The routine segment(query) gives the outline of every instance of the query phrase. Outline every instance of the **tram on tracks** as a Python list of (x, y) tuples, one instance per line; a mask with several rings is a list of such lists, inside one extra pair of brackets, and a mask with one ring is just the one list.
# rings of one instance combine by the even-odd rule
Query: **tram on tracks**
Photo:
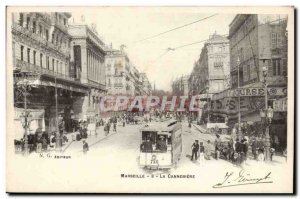
[(154, 122), (146, 124), (140, 129), (140, 138), (141, 142), (140, 147), (139, 166), (144, 168), (151, 169), (170, 169), (177, 164), (181, 157), (182, 151), (182, 127), (181, 123), (180, 123), (175, 120), (170, 119), (165, 121), (158, 122)]

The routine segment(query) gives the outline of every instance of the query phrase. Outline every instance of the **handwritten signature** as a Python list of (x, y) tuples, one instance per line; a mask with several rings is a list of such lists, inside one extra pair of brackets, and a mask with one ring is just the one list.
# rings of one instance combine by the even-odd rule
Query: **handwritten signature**
[(233, 172), (226, 172), (225, 176), (223, 181), (213, 186), (213, 188), (221, 188), (226, 187), (237, 186), (253, 184), (269, 183), (273, 183), (273, 181), (271, 179), (271, 172), (270, 172), (265, 175), (261, 177), (254, 177), (249, 173), (242, 169), (237, 175)]

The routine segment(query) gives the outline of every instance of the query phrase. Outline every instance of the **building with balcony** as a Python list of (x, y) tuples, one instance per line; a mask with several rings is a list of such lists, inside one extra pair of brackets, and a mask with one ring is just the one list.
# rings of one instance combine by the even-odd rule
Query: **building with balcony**
[(105, 65), (106, 63), (106, 87), (109, 95), (123, 95), (130, 96), (141, 95), (143, 92), (143, 86), (139, 71), (136, 68), (130, 61), (126, 53), (122, 48), (119, 50), (113, 49), (112, 47), (108, 47), (106, 50)]
[(81, 83), (89, 88), (88, 94), (83, 98), (77, 100), (74, 104), (74, 113), (79, 114), (81, 119), (87, 117), (87, 119), (92, 118), (100, 114), (100, 103), (101, 99), (106, 93), (106, 85), (105, 78), (106, 80), (105, 67), (105, 44), (100, 38), (95, 28), (89, 26), (85, 24), (79, 23), (73, 23), (69, 25), (68, 30), (71, 38), (70, 45), (70, 75)]
[(198, 95), (200, 96), (199, 106), (202, 107), (205, 112), (201, 111), (198, 114), (198, 119), (202, 118), (204, 120), (211, 116), (205, 116), (206, 118), (202, 117), (209, 114), (209, 109), (208, 104), (204, 104), (200, 101), (210, 101), (213, 94), (219, 93), (229, 88), (230, 72), (229, 40), (225, 36), (214, 33), (209, 38), (205, 43), (200, 55), (199, 59), (195, 62), (193, 70), (188, 80), (189, 84), (189, 96)]
[[(71, 131), (72, 104), (74, 100), (86, 95), (88, 90), (88, 86), (83, 84), (72, 76), (69, 61), (70, 41), (70, 37), (68, 33), (68, 20), (72, 15), (69, 13), (60, 13), (56, 12), (50, 13), (26, 12), (12, 13), (12, 25), (11, 29), (12, 37), (12, 51), (14, 78), (14, 105), (18, 110), (22, 110), (26, 104), (27, 108), (36, 112), (40, 111), (39, 118), (36, 118), (36, 124), (33, 128), (41, 128), (50, 133), (57, 130), (56, 115), (57, 117), (57, 111), (64, 121), (66, 131)], [(26, 92), (19, 88), (26, 86)], [(24, 101), (24, 96), (26, 94), (26, 103)], [(57, 104), (55, 94), (57, 91)]]
[[(212, 94), (217, 93), (229, 88), (228, 80), (229, 78), (229, 57), (229, 41), (225, 36), (219, 35), (215, 33), (209, 37), (209, 40), (205, 43), (200, 55), (199, 59), (195, 62), (193, 70), (189, 78), (190, 92), (191, 95), (203, 94), (209, 92), (207, 93)], [(207, 92), (206, 87), (208, 87), (208, 91)]]
[(142, 95), (146, 95), (148, 96), (152, 94), (152, 88), (148, 78), (146, 74), (147, 73), (140, 73), (140, 82), (142, 82)]
[[(240, 113), (242, 123), (252, 123), (257, 129), (252, 131), (258, 134), (262, 134), (264, 127), (261, 121), (260, 110), (265, 108), (265, 97), (267, 93), (267, 106), (274, 108), (274, 116), (270, 131), (271, 137), (276, 135), (283, 145), (281, 146), (286, 146), (286, 128), (287, 82), (287, 16), (275, 15), (240, 14), (235, 16), (229, 27), (230, 59), (230, 76), (232, 88), (213, 96), (212, 106), (211, 107), (214, 112), (220, 114), (226, 114), (228, 118), (228, 124), (233, 125), (238, 122), (238, 114)], [(267, 86), (267, 90), (265, 90), (264, 80), (266, 80)], [(240, 105), (238, 102), (238, 96), (240, 96)], [(265, 76), (263, 70), (266, 69)]]

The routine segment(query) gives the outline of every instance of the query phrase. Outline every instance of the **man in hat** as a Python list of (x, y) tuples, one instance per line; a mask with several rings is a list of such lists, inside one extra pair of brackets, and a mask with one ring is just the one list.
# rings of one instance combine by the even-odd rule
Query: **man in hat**
[(218, 161), (220, 153), (221, 147), (221, 142), (220, 135), (218, 134), (216, 134), (215, 145), (215, 155), (217, 156), (215, 156)]
[(195, 155), (195, 159), (196, 161), (198, 157), (197, 154), (199, 150), (199, 146), (198, 142), (200, 141), (196, 140), (195, 141), (192, 146), (191, 149), (192, 147), (192, 155), (191, 160), (193, 161)]
[(166, 142), (164, 138), (165, 137), (161, 135), (160, 134), (159, 139), (157, 142), (156, 148), (159, 150), (165, 152), (163, 151), (167, 151), (167, 147)]
[(152, 142), (150, 142), (150, 138), (148, 137), (147, 136), (146, 141), (143, 142), (140, 147), (142, 152), (152, 152), (153, 151)]

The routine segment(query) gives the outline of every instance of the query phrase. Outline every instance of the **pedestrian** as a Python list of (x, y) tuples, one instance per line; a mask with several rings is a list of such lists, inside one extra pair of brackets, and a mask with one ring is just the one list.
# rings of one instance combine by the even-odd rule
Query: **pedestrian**
[(43, 151), (47, 151), (48, 146), (48, 142), (46, 138), (47, 137), (43, 137), (42, 142), (42, 149)]
[(204, 163), (204, 158), (205, 154), (204, 156), (205, 148), (203, 145), (203, 142), (200, 142), (200, 150), (199, 161), (200, 165), (203, 165)]
[(116, 124), (117, 124), (116, 120), (113, 124), (113, 131), (116, 132)]
[(158, 137), (160, 138), (157, 142), (156, 149), (162, 151), (163, 152), (167, 151), (166, 139), (165, 141), (164, 136), (163, 137), (162, 135)]
[(209, 141), (208, 139), (207, 144), (205, 148), (205, 158), (208, 160), (210, 160), (211, 154), (212, 148), (211, 150), (212, 146), (210, 140)]
[(109, 134), (110, 130), (111, 123), (109, 122), (108, 121), (107, 128), (107, 134)]
[(125, 122), (126, 124), (125, 120), (125, 116), (122, 121), (123, 125), (124, 128), (125, 126)]
[(254, 157), (254, 160), (257, 160), (258, 150), (258, 145), (256, 137), (253, 137), (253, 140), (251, 145), (252, 153)]
[(149, 137), (147, 137), (146, 140), (147, 141), (145, 141), (141, 144), (140, 148), (142, 152), (152, 152), (153, 150), (152, 142), (151, 142)]
[(245, 139), (242, 139), (240, 145), (240, 153), (239, 151), (240, 157), (240, 163), (243, 163), (246, 159), (246, 150), (245, 152), (246, 148), (245, 150), (246, 146), (245, 143)]
[(216, 134), (215, 145), (215, 157), (218, 161), (220, 155), (221, 145), (222, 143), (221, 142), (220, 135), (218, 134)]
[(89, 147), (87, 142), (84, 140), (83, 141), (83, 153), (86, 154), (87, 152), (88, 150), (89, 152)]
[(192, 146), (191, 149), (192, 147), (192, 155), (191, 159), (193, 162), (194, 156), (196, 161), (198, 157), (199, 146), (198, 142), (200, 141), (196, 140), (195, 141)]

